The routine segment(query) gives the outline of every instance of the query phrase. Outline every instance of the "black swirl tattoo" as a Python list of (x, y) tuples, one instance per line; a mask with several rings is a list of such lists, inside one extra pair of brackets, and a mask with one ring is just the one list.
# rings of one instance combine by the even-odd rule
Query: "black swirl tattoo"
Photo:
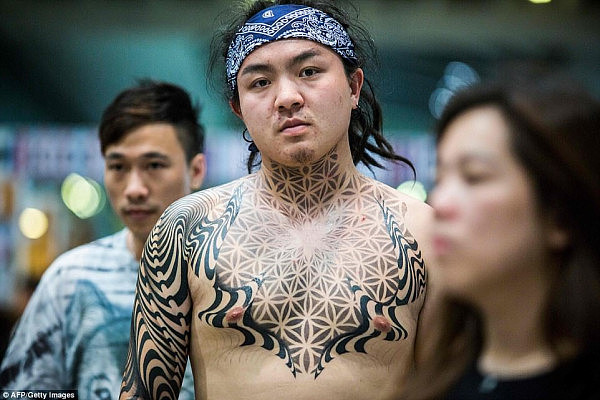
[(167, 210), (149, 237), (146, 245), (138, 278), (136, 299), (134, 303), (132, 323), (131, 340), (121, 393), (134, 398), (177, 398), (181, 384), (187, 359), (187, 349), (189, 338), (189, 326), (191, 321), (190, 300), (186, 275), (184, 243), (186, 219), (175, 206)]

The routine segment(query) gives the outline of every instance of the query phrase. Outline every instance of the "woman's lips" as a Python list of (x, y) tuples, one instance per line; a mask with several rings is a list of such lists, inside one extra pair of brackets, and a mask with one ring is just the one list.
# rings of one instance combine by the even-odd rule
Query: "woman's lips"
[(432, 240), (432, 244), (434, 252), (438, 256), (442, 256), (449, 253), (452, 248), (452, 244), (451, 240), (447, 237), (443, 236), (434, 235)]

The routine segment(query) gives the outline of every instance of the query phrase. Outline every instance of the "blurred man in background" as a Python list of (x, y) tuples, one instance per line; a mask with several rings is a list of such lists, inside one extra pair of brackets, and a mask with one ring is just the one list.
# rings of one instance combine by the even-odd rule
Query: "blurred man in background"
[[(204, 130), (198, 121), (198, 108), (194, 107), (188, 93), (179, 87), (168, 83), (144, 80), (118, 95), (104, 112), (99, 129), (101, 151), (105, 159), (105, 187), (114, 210), (125, 225), (124, 229), (112, 235), (75, 248), (58, 257), (46, 271), (17, 326), (2, 363), (0, 378), (0, 388), (19, 390), (77, 389), (82, 399), (117, 398), (126, 358), (136, 280), (143, 246), (152, 228), (164, 210), (175, 200), (201, 187), (205, 174), (205, 159), (203, 154)], [(185, 382), (180, 398), (193, 398), (191, 375)]]

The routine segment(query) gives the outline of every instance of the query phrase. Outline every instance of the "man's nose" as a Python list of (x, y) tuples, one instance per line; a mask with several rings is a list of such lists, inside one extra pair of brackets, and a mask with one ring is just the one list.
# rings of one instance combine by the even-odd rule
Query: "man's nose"
[(130, 173), (128, 177), (127, 182), (125, 189), (125, 195), (130, 201), (135, 202), (145, 199), (149, 195), (149, 190), (144, 178), (140, 172), (134, 169)]
[(299, 108), (304, 104), (304, 100), (302, 95), (297, 84), (293, 80), (289, 79), (282, 79), (278, 82), (277, 89), (277, 96), (276, 100), (275, 105), (279, 111), (285, 111), (289, 110), (293, 111)]

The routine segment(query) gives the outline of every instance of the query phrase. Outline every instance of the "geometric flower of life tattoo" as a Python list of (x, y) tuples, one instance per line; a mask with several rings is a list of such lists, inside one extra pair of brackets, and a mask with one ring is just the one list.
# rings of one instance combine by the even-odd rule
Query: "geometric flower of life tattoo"
[[(221, 216), (212, 221), (204, 218), (199, 227), (190, 234), (189, 241), (197, 244), (200, 254), (194, 269), (195, 274), (209, 280), (213, 285), (212, 303), (197, 314), (201, 320), (213, 327), (235, 329), (243, 335), (242, 346), (259, 346), (283, 360), (294, 377), (299, 373), (312, 373), (316, 379), (326, 366), (338, 356), (350, 352), (367, 353), (365, 346), (371, 340), (399, 341), (407, 338), (408, 334), (402, 323), (400, 313), (402, 307), (417, 300), (424, 290), (426, 279), (424, 262), (416, 241), (403, 222), (398, 223), (390, 209), (381, 201), (377, 201), (381, 214), (381, 220), (397, 255), (397, 267), (394, 292), (383, 301), (377, 300), (349, 276), (344, 279), (345, 291), (353, 299), (355, 316), (352, 330), (324, 337), (314, 362), (302, 362), (293, 347), (280, 332), (272, 327), (257, 323), (253, 317), (253, 307), (255, 298), (263, 286), (268, 284), (269, 271), (259, 271), (239, 285), (232, 286), (222, 283), (215, 268), (223, 242), (239, 214), (244, 194), (244, 184), (236, 188)], [(406, 214), (407, 206), (402, 203), (402, 218)]]

